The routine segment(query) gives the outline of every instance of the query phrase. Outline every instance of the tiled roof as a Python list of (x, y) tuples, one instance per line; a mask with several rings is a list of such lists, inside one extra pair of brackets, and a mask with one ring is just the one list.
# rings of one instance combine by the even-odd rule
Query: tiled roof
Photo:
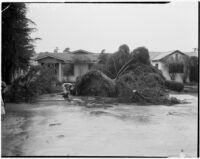
[(152, 59), (156, 57), (157, 56), (163, 52), (159, 52), (149, 51), (150, 60), (151, 59)]
[[(34, 58), (34, 59), (38, 61), (39, 60), (47, 57), (51, 57), (55, 58), (64, 62), (72, 62), (77, 59), (81, 61), (87, 61), (94, 62), (98, 61), (98, 59), (99, 53), (94, 53), (83, 50), (80, 49), (75, 51), (64, 53), (60, 53), (42, 52), (36, 55)], [(181, 53), (183, 53), (189, 56), (197, 56), (198, 58), (198, 52), (181, 52), (182, 51), (177, 50), (173, 50), (173, 51), (164, 52), (160, 52), (150, 51), (149, 53), (151, 61), (152, 60), (160, 60), (173, 53), (176, 51), (178, 51)]]
[(198, 58), (198, 52), (197, 51), (195, 52), (184, 52), (185, 54), (191, 57), (192, 56), (197, 56)]
[(34, 59), (38, 61), (38, 60), (48, 57), (52, 57), (56, 59), (60, 60), (64, 62), (74, 62), (72, 61), (77, 60), (85, 62), (96, 62), (98, 59), (99, 54), (97, 53), (93, 53), (83, 50), (76, 50), (76, 51), (64, 53), (57, 53), (45, 52), (39, 53), (37, 57)]
[(177, 50), (172, 50), (174, 51), (162, 52), (161, 52), (151, 59), (152, 60), (160, 60), (169, 55), (175, 52)]

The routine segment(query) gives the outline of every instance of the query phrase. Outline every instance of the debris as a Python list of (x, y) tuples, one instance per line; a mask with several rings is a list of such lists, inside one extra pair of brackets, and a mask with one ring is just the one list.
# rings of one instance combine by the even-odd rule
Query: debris
[(116, 81), (116, 85), (117, 89), (119, 102), (133, 102), (154, 103), (158, 103), (158, 100), (161, 100), (166, 94), (163, 84), (164, 84), (164, 81), (162, 77), (157, 74), (152, 72), (146, 73), (143, 72), (139, 73), (136, 68), (135, 70), (131, 71), (130, 72), (123, 75)]
[(75, 84), (75, 88), (77, 95), (88, 96), (114, 97), (118, 97), (118, 102), (133, 103), (133, 102), (137, 103), (148, 104), (164, 104), (166, 105), (179, 104), (181, 101), (173, 97), (171, 99), (168, 95), (167, 90), (165, 86), (165, 79), (161, 72), (149, 62), (148, 50), (142, 47), (133, 55), (131, 59), (122, 66), (117, 75), (115, 79), (110, 78), (99, 70), (93, 70), (88, 72), (77, 80)]
[(182, 148), (181, 151), (179, 155), (180, 158), (185, 158), (184, 150)]

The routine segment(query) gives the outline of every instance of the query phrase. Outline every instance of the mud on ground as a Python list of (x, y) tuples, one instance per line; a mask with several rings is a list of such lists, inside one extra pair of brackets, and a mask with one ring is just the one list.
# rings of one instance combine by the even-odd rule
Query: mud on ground
[(6, 108), (7, 113), (2, 123), (2, 156), (81, 156), (151, 156), (178, 156), (182, 148), (187, 157), (196, 157), (197, 153), (197, 102), (198, 98), (195, 96), (184, 94), (179, 95), (175, 94), (177, 98), (188, 101), (188, 104), (182, 104), (171, 106), (156, 105), (144, 106), (108, 103), (106, 101), (104, 108), (102, 99), (98, 102), (93, 102), (98, 99), (91, 97), (85, 97), (81, 98), (77, 97), (73, 98), (73, 102), (64, 102), (60, 96), (43, 96), (38, 103), (32, 104), (15, 104), (7, 103)]

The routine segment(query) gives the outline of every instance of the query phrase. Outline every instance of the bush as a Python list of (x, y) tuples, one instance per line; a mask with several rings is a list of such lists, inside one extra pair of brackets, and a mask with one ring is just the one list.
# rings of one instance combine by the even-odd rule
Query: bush
[[(39, 87), (39, 88), (41, 92), (41, 94), (50, 93), (55, 93), (59, 92), (61, 88), (58, 88), (61, 87), (61, 83), (58, 80), (55, 74), (55, 70), (54, 69), (56, 68), (50, 68), (47, 66), (43, 66), (41, 67), (40, 68), (40, 72), (38, 77), (37, 78), (36, 82)], [(58, 85), (60, 86), (57, 87), (57, 85)]]
[(38, 76), (37, 72), (38, 73), (40, 68), (38, 67), (31, 67), (29, 71), (24, 75), (20, 76), (12, 82), (11, 86), (10, 86), (5, 94), (5, 100), (11, 102), (23, 102), (21, 101), (29, 102), (33, 101), (35, 97), (39, 94), (40, 94), (40, 90), (38, 84), (37, 86), (36, 80)]
[(184, 85), (182, 83), (173, 81), (165, 81), (165, 85), (168, 89), (179, 92), (183, 90), (184, 89)]
[(49, 93), (53, 93), (60, 92), (61, 88), (62, 90), (61, 84), (57, 79), (52, 70), (52, 69), (45, 67), (36, 66), (32, 66), (29, 70), (25, 75), (21, 76), (14, 80), (8, 90), (5, 94), (5, 100), (11, 102), (30, 102), (34, 101), (37, 96), (41, 94)]

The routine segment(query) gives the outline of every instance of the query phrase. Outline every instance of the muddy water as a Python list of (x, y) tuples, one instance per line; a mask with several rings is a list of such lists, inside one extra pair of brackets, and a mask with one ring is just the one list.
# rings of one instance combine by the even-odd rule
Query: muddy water
[(147, 106), (125, 105), (116, 105), (106, 108), (88, 108), (84, 106), (77, 106), (61, 101), (44, 101), (34, 105), (20, 104), (8, 104), (7, 109), (8, 113), (2, 124), (2, 156), (59, 156), (178, 156), (182, 148), (186, 156), (195, 157), (197, 154), (197, 97), (189, 95), (175, 95), (180, 99), (184, 99), (191, 103), (172, 106)]

